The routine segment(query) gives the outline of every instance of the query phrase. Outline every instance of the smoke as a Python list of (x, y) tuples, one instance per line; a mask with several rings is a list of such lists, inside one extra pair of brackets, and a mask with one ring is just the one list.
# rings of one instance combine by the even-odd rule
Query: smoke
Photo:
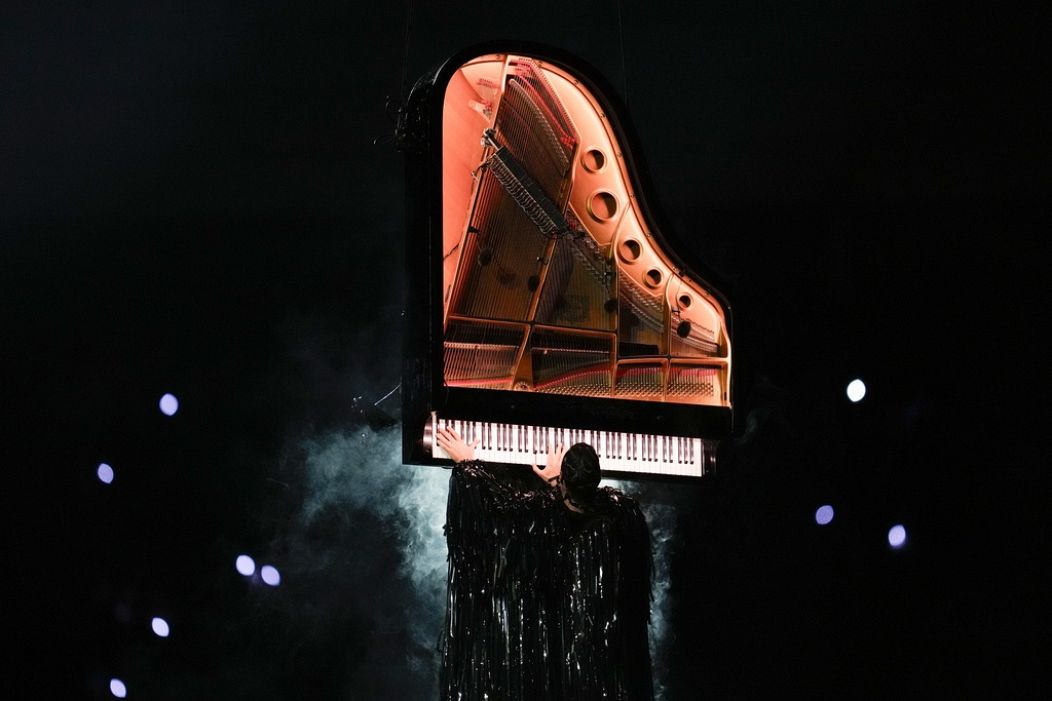
[[(275, 548), (284, 554), (291, 581), (303, 581), (302, 588), (285, 595), (290, 625), (303, 627), (303, 637), (316, 636), (305, 648), (308, 654), (317, 654), (324, 645), (343, 646), (346, 656), (328, 651), (321, 659), (346, 668), (333, 682), (333, 697), (436, 698), (440, 659), (437, 647), (444, 617), (447, 567), (444, 525), (449, 472), (435, 467), (409, 467), (401, 465), (401, 429), (397, 426), (378, 430), (366, 427), (350, 432), (332, 432), (302, 440), (298, 462), (302, 471), (301, 498)], [(646, 497), (661, 485), (622, 484), (606, 482), (639, 497), (650, 527), (655, 569), (650, 636), (657, 699), (664, 699), (670, 636), (669, 559), (676, 526), (676, 507)]]
[(661, 485), (647, 485), (610, 480), (603, 482), (638, 499), (646, 518), (650, 533), (654, 569), (653, 574), (651, 612), (649, 638), (652, 661), (656, 701), (662, 701), (667, 698), (665, 689), (668, 677), (669, 657), (671, 642), (671, 630), (670, 565), (672, 545), (677, 525), (677, 510), (675, 506), (667, 503), (673, 495), (667, 493), (668, 487)]
[[(303, 658), (323, 658), (333, 668), (316, 670), (333, 678), (327, 698), (375, 697), (380, 698), (437, 698), (439, 658), (437, 648), (445, 607), (446, 549), (443, 530), (449, 473), (443, 469), (402, 466), (400, 427), (374, 430), (368, 426), (351, 432), (332, 432), (302, 440), (293, 469), (300, 471), (299, 501), (272, 547), (283, 559), (290, 584), (282, 599), (288, 626), (301, 631)], [(293, 673), (300, 677), (315, 670), (299, 663)]]

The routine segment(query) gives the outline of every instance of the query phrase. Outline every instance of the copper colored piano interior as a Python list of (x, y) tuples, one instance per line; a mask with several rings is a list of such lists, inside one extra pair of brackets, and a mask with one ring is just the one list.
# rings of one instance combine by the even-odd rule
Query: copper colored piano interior
[(592, 195), (588, 205), (589, 213), (596, 219), (600, 221), (606, 221), (612, 218), (616, 215), (618, 207), (616, 198), (611, 193), (604, 191), (598, 191)]
[[(731, 364), (722, 308), (662, 253), (637, 203), (621, 148), (600, 103), (567, 70), (525, 57), (490, 54), (464, 64), (449, 81), (443, 100), (442, 221), (443, 379), (447, 387), (544, 392), (568, 395), (725, 406)], [(497, 148), (479, 137), (493, 129), (512, 168), (500, 181), (492, 161)], [(549, 218), (556, 225), (555, 234), (543, 227)]]
[(589, 149), (582, 154), (581, 159), (581, 163), (585, 170), (593, 173), (601, 171), (604, 167), (606, 163), (606, 158), (602, 151), (595, 149)]
[(639, 258), (642, 252), (642, 248), (639, 242), (634, 239), (629, 238), (622, 241), (618, 249), (621, 258), (627, 262), (634, 262)]

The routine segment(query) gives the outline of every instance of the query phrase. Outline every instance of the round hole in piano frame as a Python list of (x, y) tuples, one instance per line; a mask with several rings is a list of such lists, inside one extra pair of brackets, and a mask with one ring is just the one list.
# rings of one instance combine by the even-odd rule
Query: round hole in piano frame
[(678, 297), (678, 301), (681, 308), (685, 309), (690, 307), (692, 303), (692, 298), (686, 294), (682, 294)]
[(618, 249), (620, 257), (626, 262), (635, 262), (641, 256), (642, 250), (641, 244), (636, 240), (628, 237), (619, 244)]
[(656, 268), (651, 268), (644, 274), (644, 282), (650, 287), (655, 288), (659, 286), (663, 278), (662, 271)]
[(587, 171), (593, 173), (597, 173), (604, 169), (606, 162), (606, 157), (603, 152), (596, 148), (590, 148), (583, 153), (580, 160), (583, 168)]
[(617, 200), (614, 195), (606, 191), (600, 190), (592, 194), (588, 201), (587, 209), (590, 215), (598, 221), (603, 222), (610, 220), (617, 214), (618, 208)]

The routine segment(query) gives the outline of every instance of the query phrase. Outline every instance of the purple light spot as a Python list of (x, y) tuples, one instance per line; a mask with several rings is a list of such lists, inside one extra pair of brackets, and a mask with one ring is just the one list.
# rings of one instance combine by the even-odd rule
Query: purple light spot
[(114, 697), (121, 698), (125, 698), (127, 694), (127, 690), (124, 682), (116, 678), (110, 679), (110, 690)]
[(114, 478), (114, 470), (108, 463), (99, 463), (97, 470), (97, 475), (100, 481), (106, 484), (111, 484)]
[(158, 636), (164, 638), (168, 637), (170, 632), (169, 624), (162, 618), (158, 617), (154, 617), (151, 622), (151, 626), (154, 633)]
[(899, 548), (905, 543), (906, 537), (906, 531), (903, 525), (895, 525), (888, 531), (888, 543), (894, 548)]
[(236, 562), (236, 568), (239, 573), (245, 576), (251, 576), (255, 571), (255, 563), (253, 559), (247, 555), (242, 554), (237, 557)]
[(269, 565), (265, 565), (260, 569), (261, 577), (265, 583), (271, 586), (277, 586), (281, 580), (280, 574), (277, 569)]
[(816, 510), (815, 515), (815, 520), (818, 525), (827, 525), (833, 520), (834, 512), (832, 505), (823, 505)]
[(178, 399), (174, 395), (167, 393), (161, 397), (159, 404), (161, 412), (168, 416), (173, 416), (178, 411), (179, 405)]

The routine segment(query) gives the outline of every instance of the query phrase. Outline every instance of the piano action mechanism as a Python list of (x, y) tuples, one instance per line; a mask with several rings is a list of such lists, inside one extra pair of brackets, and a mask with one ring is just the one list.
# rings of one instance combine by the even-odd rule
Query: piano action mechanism
[(661, 236), (646, 205), (628, 134), (588, 69), (571, 59), (537, 47), (477, 50), (458, 55), (417, 83), (401, 115), (398, 137), (407, 158), (407, 266), (410, 287), (403, 371), (403, 463), (448, 465), (448, 458), (431, 439), (436, 427), (451, 423), (469, 440), (479, 439), (478, 457), (498, 463), (525, 464), (542, 460), (551, 443), (589, 442), (599, 453), (603, 470), (623, 476), (700, 477), (714, 466), (717, 441), (729, 434), (732, 423), (730, 308), (723, 296), (681, 261)]

